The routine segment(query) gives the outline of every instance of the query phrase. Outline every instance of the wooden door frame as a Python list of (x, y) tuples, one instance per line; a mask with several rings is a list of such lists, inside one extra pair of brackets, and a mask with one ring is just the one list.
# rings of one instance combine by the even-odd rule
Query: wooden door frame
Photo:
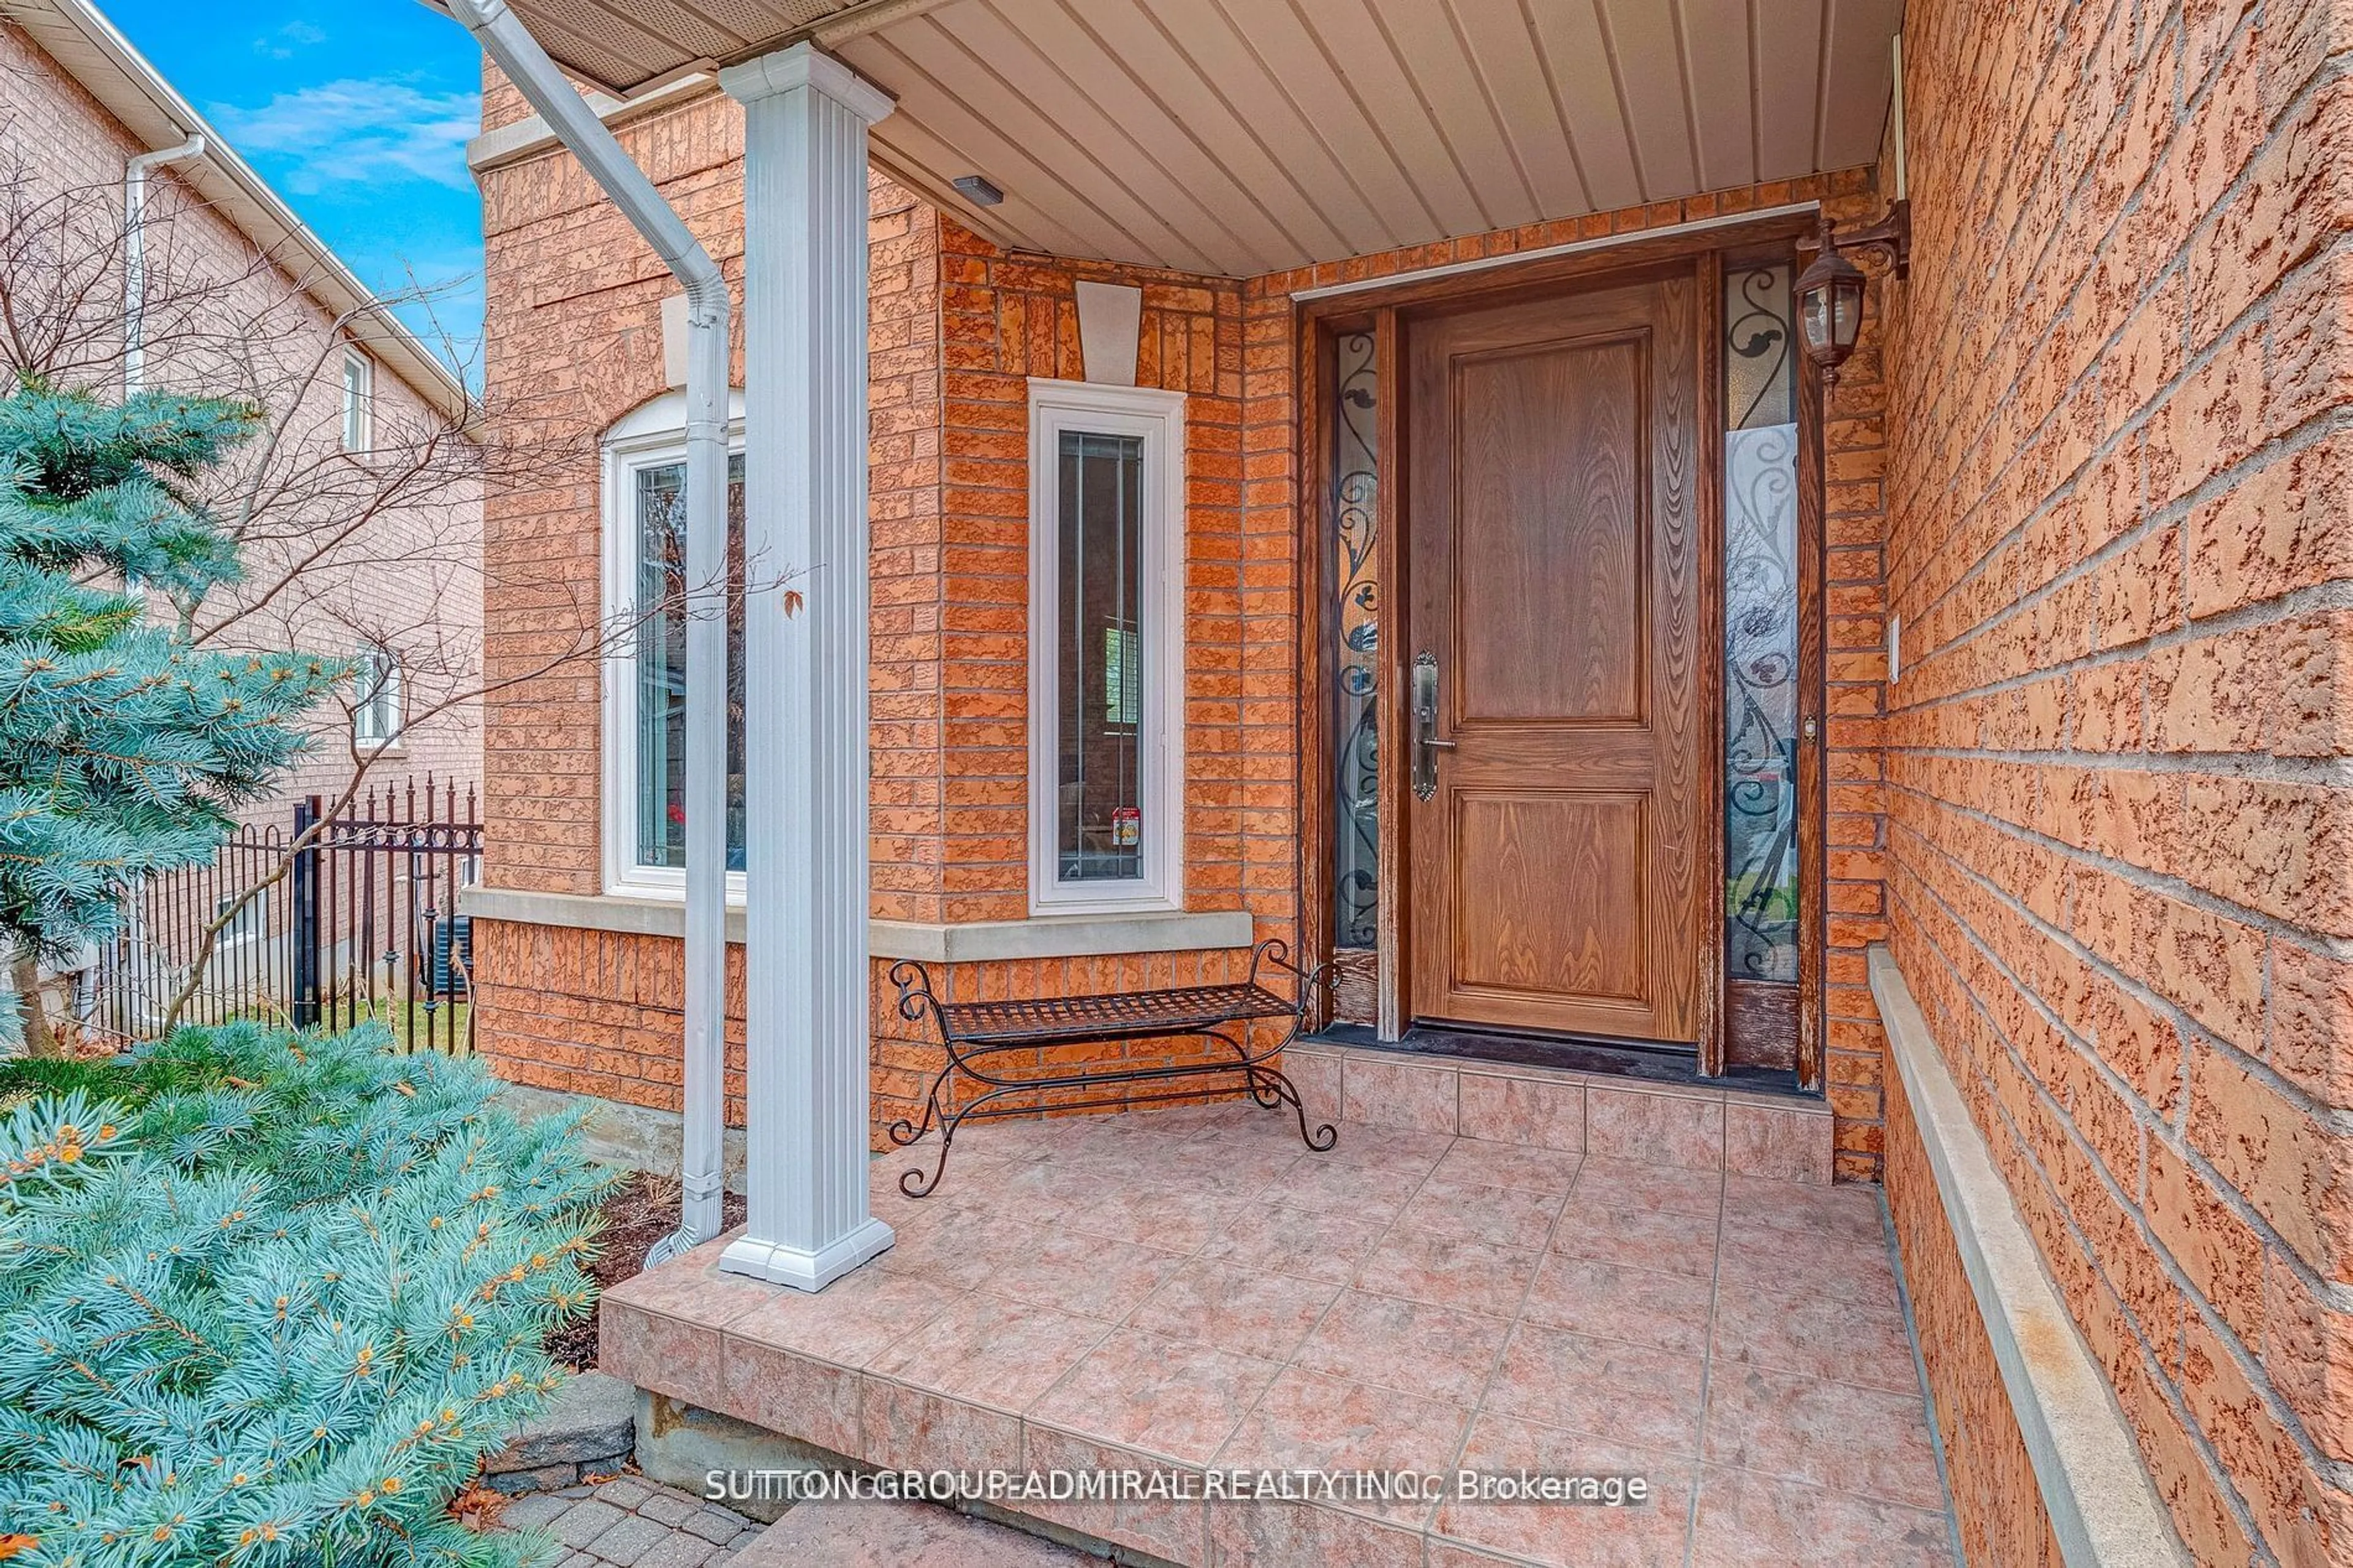
[[(1404, 660), (1401, 522), (1404, 479), (1401, 317), (1418, 310), (1485, 308), (1522, 295), (1574, 291), (1689, 268), (1700, 291), (1699, 470), (1711, 479), (1699, 489), (1702, 625), (1718, 632), (1712, 655), (1700, 659), (1697, 693), (1704, 735), (1703, 885), (1698, 1054), (1700, 1071), (1712, 1077), (1725, 1070), (1723, 691), (1723, 268), (1725, 256), (1785, 245), (1792, 254), (1813, 220), (1800, 213), (1689, 235), (1630, 239), (1620, 247), (1299, 301), (1295, 311), (1297, 527), (1302, 590), (1296, 666), (1306, 690), (1298, 707), (1300, 951), (1310, 963), (1330, 963), (1335, 953), (1331, 847), (1335, 827), (1331, 694), (1330, 582), (1335, 557), (1326, 397), (1339, 336), (1357, 330), (1373, 332), (1380, 396), (1376, 409), (1380, 474), (1376, 510), (1378, 648), (1374, 704), (1378, 742), (1377, 1014), (1379, 1038), (1397, 1039), (1412, 1017), (1405, 954), (1409, 914), (1403, 899)], [(1799, 722), (1816, 725), (1816, 734), (1799, 747), (1799, 789), (1812, 809), (1799, 812), (1799, 907), (1811, 911), (1801, 926), (1797, 1076), (1801, 1088), (1820, 1088), (1824, 1049), (1824, 832), (1828, 807), (1824, 761), (1822, 408), (1819, 375), (1800, 353), (1799, 466)]]

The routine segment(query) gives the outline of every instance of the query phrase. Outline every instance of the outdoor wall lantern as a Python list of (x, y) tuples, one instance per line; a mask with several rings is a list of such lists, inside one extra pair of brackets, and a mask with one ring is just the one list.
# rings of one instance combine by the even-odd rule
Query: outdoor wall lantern
[[(1834, 383), (1839, 369), (1856, 347), (1862, 313), (1865, 275), (1842, 254), (1833, 222), (1825, 213), (1815, 243), (1819, 255), (1799, 278), (1796, 287), (1799, 333), (1807, 355), (1820, 368), (1826, 385)], [(1879, 225), (1847, 236), (1844, 244), (1848, 250), (1878, 249), (1885, 253), (1897, 278), (1908, 277), (1909, 242), (1908, 202), (1899, 199), (1891, 205), (1887, 216)]]

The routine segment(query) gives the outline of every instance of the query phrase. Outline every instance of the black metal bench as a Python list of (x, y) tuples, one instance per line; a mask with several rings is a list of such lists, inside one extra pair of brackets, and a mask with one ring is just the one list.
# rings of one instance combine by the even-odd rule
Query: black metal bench
[[(932, 1083), (920, 1124), (902, 1118), (889, 1130), (895, 1145), (912, 1146), (937, 1126), (941, 1135), (938, 1158), (927, 1181), (919, 1168), (903, 1173), (899, 1184), (909, 1196), (923, 1197), (937, 1189), (955, 1133), (965, 1121), (1029, 1114), (1044, 1109), (1085, 1110), (1211, 1098), (1243, 1089), (1261, 1109), (1293, 1108), (1305, 1145), (1319, 1153), (1335, 1146), (1337, 1131), (1328, 1121), (1310, 1131), (1303, 1101), (1284, 1073), (1269, 1063), (1301, 1033), (1323, 971), (1303, 971), (1289, 962), (1286, 943), (1272, 938), (1254, 947), (1248, 978), (1238, 984), (1159, 989), (1132, 993), (970, 1004), (941, 1003), (923, 963), (902, 960), (890, 970), (902, 1018), (934, 1018), (948, 1061)], [(1015, 1076), (987, 1058), (1063, 1045), (1162, 1038), (1192, 1037), (1217, 1042), (1233, 1054), (1155, 1066), (1100, 1066), (1061, 1072)], [(1066, 1100), (1053, 1098), (1061, 1091), (1139, 1084), (1165, 1085), (1195, 1078), (1223, 1081)], [(1255, 1051), (1249, 1047), (1249, 1022), (1271, 1017), (1291, 1021), (1280, 1040)], [(1261, 983), (1264, 968), (1281, 969), (1296, 979), (1295, 994), (1288, 1000)], [(953, 1089), (960, 1074), (982, 1091), (959, 1104)]]

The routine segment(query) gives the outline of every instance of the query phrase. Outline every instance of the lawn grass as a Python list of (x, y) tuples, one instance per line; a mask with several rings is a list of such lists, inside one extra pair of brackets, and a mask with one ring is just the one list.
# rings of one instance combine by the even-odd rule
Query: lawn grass
[(110, 1058), (90, 1059), (17, 1057), (0, 1059), (0, 1106), (27, 1096), (60, 1096), (79, 1091), (100, 1098), (121, 1093), (127, 1074), (121, 1063)]
[[(0, 1057), (0, 1110), (25, 1098), (84, 1092), (93, 1097), (142, 1101), (173, 1085), (160, 1081), (156, 1068), (117, 1057), (77, 1058)], [(395, 997), (361, 1008), (355, 1020), (339, 1010), (332, 1020), (337, 1032), (373, 1020), (391, 1030), (397, 1048), (456, 1056), (470, 1055), (470, 1005), (465, 1003), (444, 1003), (429, 1012), (424, 1001), (406, 1003)], [(245, 1019), (269, 1028), (285, 1027), (283, 1018), (274, 1011)]]
[[(379, 1023), (390, 1031), (401, 1049), (432, 1049), (440, 1054), (461, 1056), (470, 1053), (470, 1004), (445, 1001), (429, 1007), (424, 998), (409, 1001), (396, 995), (363, 998), (336, 997), (322, 1002), (322, 1023), (338, 1032), (369, 1022)], [(282, 1005), (273, 1005), (221, 1017), (217, 1022), (252, 1021), (271, 1028), (290, 1028), (290, 1018)]]
[(460, 1002), (443, 1002), (429, 1009), (423, 1000), (408, 1002), (396, 998), (382, 998), (361, 1009), (361, 1019), (379, 1022), (391, 1030), (396, 1042), (405, 1049), (431, 1049), (443, 1054), (463, 1056), (470, 1053), (470, 1004)]

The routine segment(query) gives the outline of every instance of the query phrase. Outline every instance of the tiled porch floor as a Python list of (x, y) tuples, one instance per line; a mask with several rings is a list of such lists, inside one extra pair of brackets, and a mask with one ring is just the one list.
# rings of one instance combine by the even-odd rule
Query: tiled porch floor
[(1641, 1473), (1659, 1499), (1641, 1510), (1441, 1500), (1407, 1505), (1037, 1504), (1025, 1512), (1183, 1563), (1940, 1563), (1951, 1561), (1948, 1512), (1875, 1189), (1813, 1185), (1625, 1162), (1387, 1127), (1346, 1125), (1333, 1153), (1304, 1154), (1290, 1121), (1240, 1104), (978, 1127), (961, 1134), (941, 1193), (916, 1203), (895, 1190), (907, 1153), (874, 1164), (875, 1208), (899, 1233), (884, 1256), (814, 1298), (716, 1272), (717, 1243), (617, 1287), (605, 1298), (606, 1371), (881, 1467), (1478, 1469)]

